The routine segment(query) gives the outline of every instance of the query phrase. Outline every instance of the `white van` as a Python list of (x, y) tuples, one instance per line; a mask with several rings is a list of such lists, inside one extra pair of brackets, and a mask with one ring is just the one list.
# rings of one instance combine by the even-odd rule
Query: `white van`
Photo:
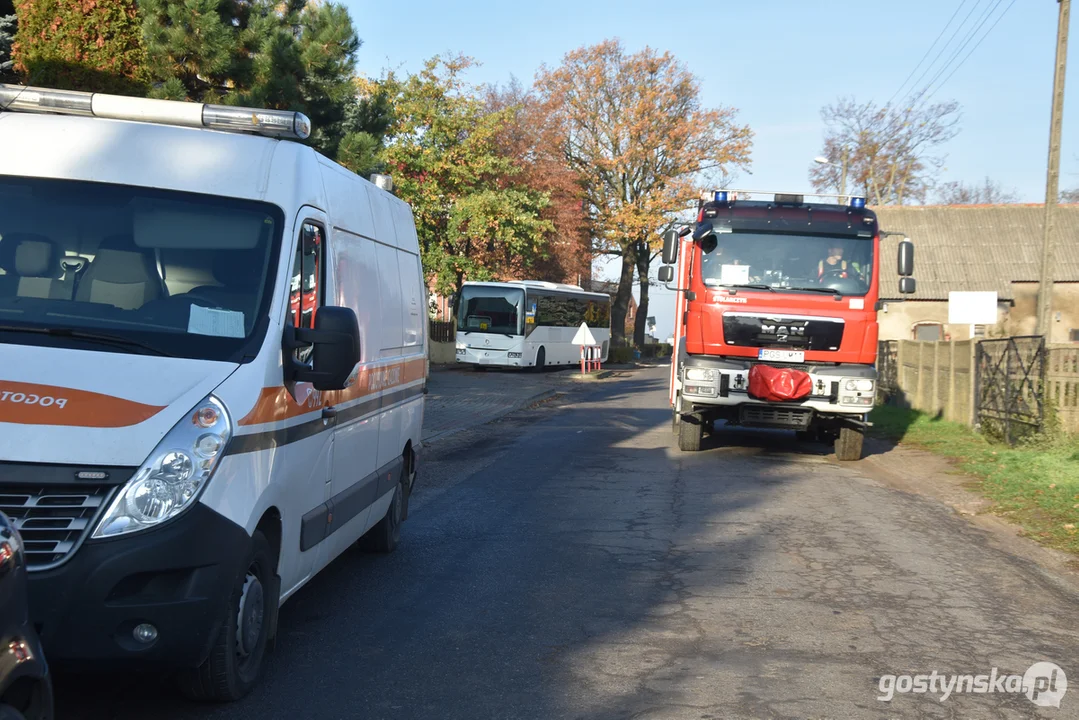
[(15, 520), (26, 544), (32, 609), (50, 663), (178, 669), (189, 694), (218, 701), (240, 698), (253, 686), (274, 633), (279, 605), (353, 543), (386, 553), (396, 546), (416, 473), (427, 378), (427, 331), (424, 285), (413, 217), (409, 205), (292, 139), (308, 137), (310, 123), (302, 114), (0, 86), (0, 250), (0, 510)]

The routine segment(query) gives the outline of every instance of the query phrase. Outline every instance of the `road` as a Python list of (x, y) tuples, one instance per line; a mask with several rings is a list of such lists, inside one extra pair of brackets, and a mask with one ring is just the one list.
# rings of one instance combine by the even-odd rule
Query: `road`
[(1021, 694), (896, 695), (890, 702), (878, 701), (880, 677), (885, 674), (1024, 672), (1034, 661), (1054, 661), (1079, 681), (1079, 611), (1075, 596), (1022, 559), (998, 550), (984, 532), (936, 501), (892, 489), (866, 474), (864, 463), (837, 463), (820, 447), (796, 444), (791, 434), (726, 430), (693, 455), (673, 450), (663, 368), (644, 370), (432, 443), (400, 548), (388, 558), (348, 553), (281, 608), (280, 638), (261, 687), (238, 705), (222, 708), (186, 704), (159, 685), (134, 678), (60, 679), (60, 720), (72, 718), (464, 718), (664, 718), (976, 718), (1079, 717), (1079, 688), (1066, 695), (1060, 708), (1038, 708)]

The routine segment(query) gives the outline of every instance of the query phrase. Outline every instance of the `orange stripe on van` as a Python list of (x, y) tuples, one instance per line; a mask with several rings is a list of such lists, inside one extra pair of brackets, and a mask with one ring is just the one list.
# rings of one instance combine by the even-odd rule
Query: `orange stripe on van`
[(154, 406), (99, 393), (57, 386), (7, 381), (0, 380), (0, 422), (20, 424), (106, 428), (128, 427), (143, 422), (163, 410), (165, 406)]
[(239, 425), (255, 425), (286, 420), (319, 411), (323, 408), (356, 400), (424, 378), (426, 373), (426, 360), (421, 358), (400, 363), (381, 366), (375, 368), (365, 367), (360, 370), (355, 383), (345, 390), (318, 392), (308, 383), (296, 383), (296, 398), (283, 386), (263, 388), (253, 408), (239, 421)]

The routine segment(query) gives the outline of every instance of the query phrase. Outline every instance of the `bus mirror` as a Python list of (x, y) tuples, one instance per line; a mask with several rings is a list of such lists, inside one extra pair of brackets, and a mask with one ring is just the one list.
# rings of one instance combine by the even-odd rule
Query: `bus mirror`
[(677, 262), (679, 233), (674, 230), (669, 230), (663, 233), (662, 262), (666, 265), (670, 265)]
[(914, 246), (908, 237), (899, 242), (897, 263), (898, 265), (898, 274), (905, 277), (913, 276), (914, 254)]
[(658, 270), (658, 280), (662, 283), (670, 283), (674, 278), (674, 269), (672, 265), (663, 265)]

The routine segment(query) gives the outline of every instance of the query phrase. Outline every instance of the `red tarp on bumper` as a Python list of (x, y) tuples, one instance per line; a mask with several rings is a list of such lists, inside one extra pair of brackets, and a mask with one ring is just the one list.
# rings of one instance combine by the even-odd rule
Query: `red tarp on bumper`
[(788, 401), (801, 399), (811, 394), (812, 384), (810, 377), (806, 372), (791, 368), (776, 368), (765, 365), (755, 365), (749, 371), (749, 395), (754, 398), (767, 401)]

